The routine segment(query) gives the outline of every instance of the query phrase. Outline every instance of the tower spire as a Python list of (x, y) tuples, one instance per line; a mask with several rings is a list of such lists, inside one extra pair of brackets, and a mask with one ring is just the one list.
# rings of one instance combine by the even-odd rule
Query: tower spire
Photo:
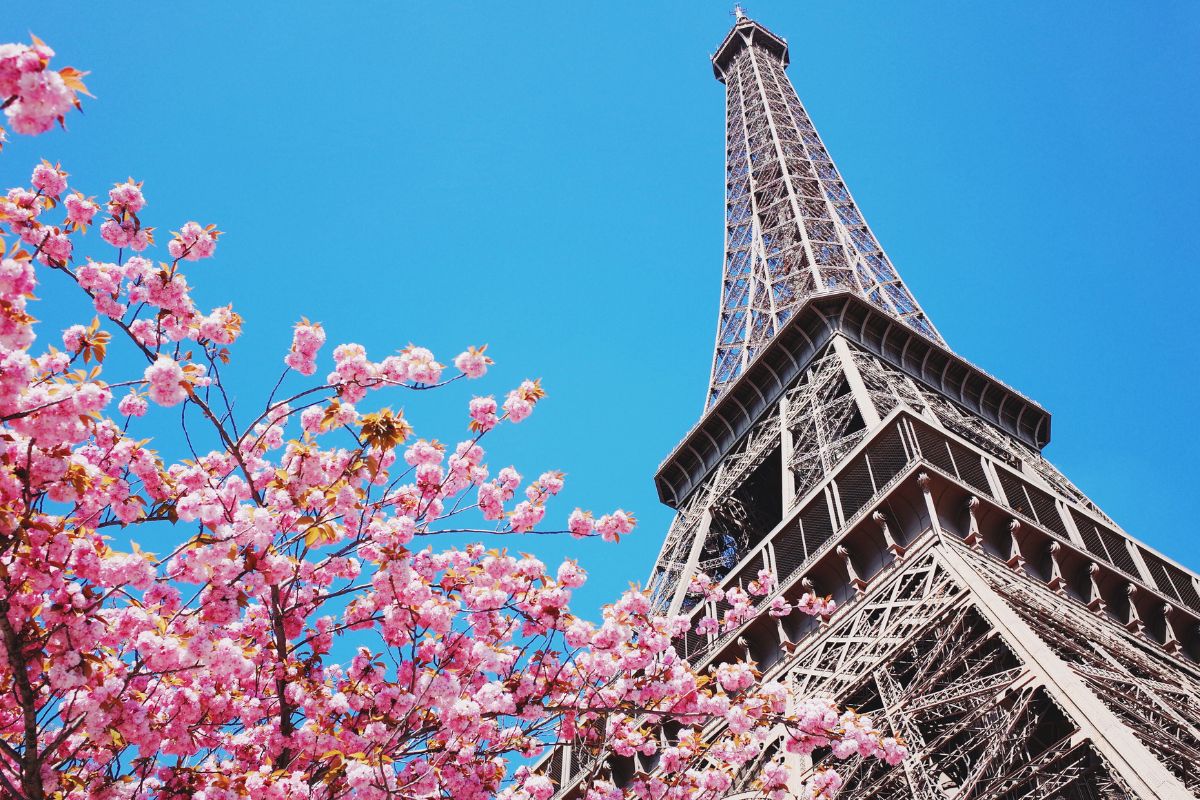
[(804, 302), (824, 292), (851, 290), (938, 344), (944, 342), (901, 279), (865, 221), (785, 72), (789, 60), (787, 42), (747, 16), (738, 4), (737, 21), (712, 59), (716, 77), (727, 86), (725, 258), (716, 345), (707, 402), (709, 406), (731, 384)]

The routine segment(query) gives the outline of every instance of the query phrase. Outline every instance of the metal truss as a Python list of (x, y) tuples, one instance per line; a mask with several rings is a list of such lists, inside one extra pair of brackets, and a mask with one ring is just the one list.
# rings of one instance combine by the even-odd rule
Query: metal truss
[(853, 290), (939, 344), (941, 338), (899, 276), (866, 223), (786, 75), (786, 49), (769, 45), (783, 42), (760, 25), (742, 17), (715, 60), (718, 76), (727, 86), (726, 177), (726, 233), (724, 271), (716, 346), (708, 402), (712, 402), (791, 316), (797, 306), (816, 293), (840, 288)]
[(795, 662), (786, 666), (789, 681), (798, 697), (844, 697), (861, 681), (864, 669), (883, 662), (907, 641), (927, 629), (963, 597), (964, 591), (930, 555), (922, 559), (914, 558), (906, 570), (856, 605), (856, 613), (844, 616), (797, 656)]
[(1180, 668), (1180, 664), (1150, 649), (1106, 618), (1101, 618), (1075, 604), (1063, 603), (1062, 598), (985, 561), (978, 570), (1030, 626), (1071, 667), (1122, 722), (1194, 793), (1200, 796), (1200, 684), (1200, 674)]
[[(906, 563), (900, 572), (855, 605), (853, 609), (780, 668), (797, 697), (830, 697), (870, 715), (906, 741), (913, 755), (896, 769), (871, 759), (840, 762), (821, 752), (795, 766), (800, 778), (818, 766), (835, 766), (847, 782), (839, 797), (938, 800), (981, 798), (1126, 798), (1132, 794), (1073, 721), (976, 604), (970, 587), (950, 574), (934, 548)], [(738, 785), (751, 785), (744, 773)]]
[(857, 400), (850, 387), (841, 353), (835, 348), (829, 347), (823, 356), (815, 360), (808, 371), (807, 379), (786, 395), (786, 422), (791, 441), (792, 456), (787, 465), (794, 474), (795, 485), (789, 505), (796, 503), (831, 472), (832, 468), (868, 433)]
[(701, 535), (699, 528), (703, 515), (703, 503), (709, 496), (702, 486), (677, 513), (668, 530), (648, 583), (653, 606), (660, 611), (666, 611), (681, 588), (681, 578), (688, 565), (690, 554), (696, 539)]
[(888, 366), (877, 357), (856, 347), (849, 347), (849, 351), (856, 367), (860, 373), (870, 401), (878, 411), (880, 416), (885, 416), (901, 403), (917, 413), (922, 413), (928, 405), (927, 398), (917, 383), (906, 373)]

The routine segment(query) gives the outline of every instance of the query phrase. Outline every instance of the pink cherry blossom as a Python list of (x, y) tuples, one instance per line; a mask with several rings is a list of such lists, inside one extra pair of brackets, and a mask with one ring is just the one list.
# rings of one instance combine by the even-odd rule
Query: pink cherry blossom
[(509, 419), (514, 423), (519, 423), (528, 417), (533, 412), (533, 403), (520, 396), (510, 395), (506, 400), (504, 404), (504, 409)]
[(575, 561), (564, 561), (557, 570), (556, 577), (556, 581), (561, 585), (574, 589), (583, 585), (586, 578), (586, 574)]
[(74, 353), (82, 349), (87, 332), (87, 328), (79, 324), (75, 324), (64, 330), (62, 336), (63, 346), (70, 352)]
[(618, 509), (612, 513), (603, 516), (596, 522), (596, 529), (604, 541), (617, 541), (621, 535), (628, 534), (633, 530), (636, 520), (632, 514)]
[(182, 259), (190, 261), (194, 261), (212, 256), (215, 251), (217, 238), (220, 232), (215, 230), (215, 226), (202, 227), (196, 222), (192, 221), (185, 224), (168, 243), (168, 251), (173, 259)]
[(129, 246), (133, 240), (135, 229), (133, 222), (123, 223), (115, 219), (110, 219), (101, 224), (100, 230), (101, 236), (105, 241), (114, 247), (123, 248)]
[(513, 510), (510, 515), (510, 524), (514, 532), (524, 532), (532, 530), (543, 518), (546, 510), (543, 506), (526, 501), (522, 501)]
[(36, 286), (36, 279), (32, 264), (27, 260), (20, 260), (12, 258), (2, 258), (0, 262), (0, 297), (9, 302), (16, 301), (24, 295), (31, 294)]
[(310, 323), (302, 321), (294, 326), (292, 343), (288, 354), (284, 360), (287, 365), (296, 370), (302, 375), (308, 376), (314, 374), (316, 370), (315, 358), (317, 353), (324, 344), (326, 339), (325, 332), (319, 323)]
[(67, 187), (67, 173), (45, 161), (35, 167), (31, 180), (32, 186), (47, 196), (57, 199)]
[(545, 495), (552, 496), (557, 495), (562, 489), (564, 485), (564, 476), (562, 472), (554, 471), (548, 471), (541, 474), (536, 483), (539, 488)]
[(595, 523), (592, 514), (581, 509), (577, 508), (572, 511), (568, 520), (568, 528), (571, 534), (577, 538), (581, 538), (592, 535), (595, 529)]
[(43, 230), (37, 254), (38, 261), (44, 264), (55, 266), (61, 266), (70, 261), (73, 251), (73, 243), (67, 234), (56, 228), (47, 228)]
[(237, 339), (241, 332), (242, 323), (241, 316), (232, 310), (232, 306), (223, 306), (215, 309), (207, 315), (198, 318), (195, 322), (195, 338), (208, 340), (218, 344), (231, 344)]
[(184, 386), (186, 379), (180, 364), (173, 359), (166, 355), (160, 355), (155, 362), (146, 368), (144, 378), (149, 385), (148, 389), (150, 399), (163, 406), (173, 406), (186, 399), (188, 394)]
[(134, 391), (132, 391), (123, 397), (118, 406), (119, 413), (126, 416), (141, 417), (148, 411), (148, 404), (145, 398)]
[(136, 214), (144, 208), (146, 203), (140, 184), (131, 179), (119, 184), (115, 184), (109, 192), (109, 210), (116, 216), (123, 212)]
[(526, 380), (516, 389), (509, 392), (503, 405), (508, 419), (514, 423), (518, 423), (524, 420), (532, 413), (534, 406), (544, 394), (539, 381)]
[(67, 196), (63, 201), (68, 215), (68, 221), (77, 225), (85, 226), (91, 224), (95, 215), (99, 210), (99, 206), (95, 201), (84, 197), (79, 191)]
[[(36, 135), (50, 130), (56, 122), (62, 123), (64, 115), (78, 103), (76, 91), (86, 92), (81, 80), (84, 74), (71, 68), (55, 71), (47, 67), (55, 51), (35, 39), (33, 45), (13, 44), (0, 44), (0, 98), (4, 98), (5, 113), (14, 131), (21, 134)], [(0, 142), (4, 138), (0, 128)]]
[(756, 577), (747, 588), (750, 593), (756, 595), (765, 595), (769, 594), (774, 590), (776, 583), (774, 575), (768, 569), (763, 569), (758, 572)]
[(457, 368), (470, 379), (474, 379), (482, 377), (493, 362), (492, 358), (485, 356), (486, 345), (478, 348), (472, 347), (455, 357), (454, 363)]
[(498, 423), (497, 410), (497, 404), (494, 398), (490, 397), (476, 397), (471, 400), (469, 406), (470, 426), (472, 430), (486, 432), (492, 429)]
[(797, 603), (796, 608), (805, 613), (815, 616), (827, 617), (834, 613), (838, 605), (833, 601), (831, 597), (820, 597), (812, 593), (805, 592)]
[(29, 135), (34, 135), (48, 131), (56, 120), (70, 110), (74, 100), (74, 95), (57, 72), (44, 70), (25, 74), (19, 79), (16, 95), (18, 99), (5, 110), (14, 131)]
[(495, 482), (503, 491), (507, 500), (513, 497), (523, 477), (511, 466), (505, 466), (497, 474)]
[(432, 352), (425, 348), (410, 345), (401, 351), (400, 358), (404, 364), (408, 379), (416, 383), (429, 384), (437, 383), (440, 377), (443, 365), (436, 361)]
[(483, 483), (478, 488), (478, 505), (485, 520), (494, 520), (501, 519), (504, 515), (504, 509), (503, 505), (505, 501), (504, 491), (494, 483)]
[(431, 442), (421, 438), (407, 449), (404, 456), (406, 462), (413, 466), (424, 464), (440, 464), (444, 457), (445, 446), (435, 441)]

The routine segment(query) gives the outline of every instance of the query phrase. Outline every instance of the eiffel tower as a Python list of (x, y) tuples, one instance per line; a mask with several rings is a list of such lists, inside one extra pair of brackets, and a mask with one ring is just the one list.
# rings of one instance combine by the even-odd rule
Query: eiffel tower
[[(721, 618), (729, 605), (688, 595), (690, 577), (702, 571), (725, 587), (746, 586), (765, 568), (777, 578), (778, 589), (759, 603), (759, 616), (730, 631), (687, 635), (677, 649), (698, 668), (749, 657), (768, 678), (783, 680), (799, 697), (826, 696), (871, 715), (907, 742), (912, 757), (894, 768), (872, 759), (834, 762), (829, 755), (787, 756), (776, 742), (734, 784), (750, 798), (756, 773), (767, 760), (784, 760), (799, 778), (823, 764), (835, 765), (846, 781), (840, 797), (939, 800), (978, 798), (1180, 798), (1200, 796), (1200, 577), (1127, 534), (1040, 454), (1050, 438), (1050, 413), (951, 350), (908, 290), (868, 226), (786, 75), (788, 44), (739, 10), (735, 24), (711, 60), (727, 100), (725, 258), (714, 361), (703, 415), (661, 465), (655, 479), (661, 500), (677, 510), (648, 584), (660, 610)], [(833, 596), (839, 607), (830, 617), (770, 617), (765, 606), (778, 594), (794, 602), (805, 592)], [(568, 796), (588, 757), (558, 751), (547, 768)], [(613, 776), (653, 770), (652, 758), (608, 765)]]

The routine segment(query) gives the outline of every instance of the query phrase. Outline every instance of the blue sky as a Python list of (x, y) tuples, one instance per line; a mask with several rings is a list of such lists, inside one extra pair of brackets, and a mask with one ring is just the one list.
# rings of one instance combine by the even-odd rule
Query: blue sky
[[(16, 5), (0, 20), (0, 41), (24, 40), (31, 30), (58, 50), (60, 62), (88, 70), (94, 95), (66, 133), (14, 140), (0, 157), (4, 186), (22, 182), (38, 157), (63, 161), (75, 184), (96, 195), (129, 174), (146, 182), (149, 221), (165, 232), (192, 218), (225, 230), (216, 259), (192, 270), (204, 304), (234, 303), (248, 320), (232, 376), (246, 405), (264, 395), (300, 315), (325, 322), (332, 341), (359, 341), (377, 358), (412, 340), (449, 357), (468, 344), (487, 342), (499, 364), (486, 384), (455, 388), (441, 405), (405, 403), (421, 434), (455, 440), (471, 389), (501, 392), (526, 376), (542, 376), (550, 395), (532, 419), (493, 443), (527, 474), (554, 466), (570, 473), (561, 516), (574, 504), (634, 509), (643, 523), (620, 547), (525, 539), (512, 546), (554, 558), (572, 552), (594, 575), (581, 605), (596, 605), (647, 573), (671, 514), (655, 500), (651, 474), (702, 409), (715, 326), (722, 243), (723, 94), (706, 60), (733, 21), (725, 2), (623, 3), (217, 3), (114, 8), (63, 2)], [(1129, 531), (1191, 567), (1200, 566), (1195, 539), (1198, 367), (1194, 281), (1200, 176), (1194, 132), (1200, 117), (1200, 6), (1193, 4), (1003, 4), (748, 2), (748, 13), (790, 40), (792, 80), (882, 244), (944, 336), (962, 355), (1045, 405), (1055, 416), (1049, 457)], [(70, 309), (44, 303), (34, 312), (52, 323)]]

